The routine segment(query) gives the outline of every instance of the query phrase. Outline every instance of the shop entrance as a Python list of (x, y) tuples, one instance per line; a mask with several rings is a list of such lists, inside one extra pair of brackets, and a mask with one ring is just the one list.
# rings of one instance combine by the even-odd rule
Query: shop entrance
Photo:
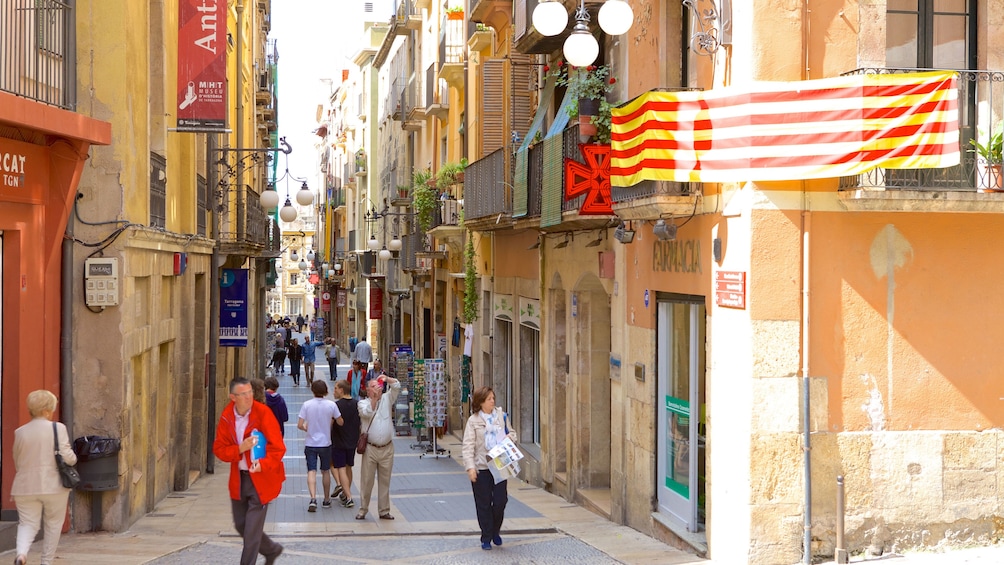
[(659, 511), (691, 532), (703, 531), (705, 519), (705, 411), (706, 335), (706, 314), (704, 297), (668, 296), (658, 298), (657, 338), (658, 342), (658, 410), (657, 459), (658, 497)]

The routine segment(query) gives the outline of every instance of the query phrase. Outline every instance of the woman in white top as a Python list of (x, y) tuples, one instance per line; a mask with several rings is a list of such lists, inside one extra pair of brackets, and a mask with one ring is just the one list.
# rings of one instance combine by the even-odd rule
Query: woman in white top
[(16, 472), (11, 489), (11, 494), (17, 508), (19, 519), (17, 531), (15, 565), (26, 564), (28, 551), (44, 521), (44, 538), (42, 547), (41, 564), (46, 565), (53, 562), (65, 517), (70, 489), (63, 487), (54, 457), (54, 432), (60, 455), (68, 465), (76, 464), (77, 458), (70, 445), (67, 429), (64, 424), (56, 422), (54, 430), (52, 419), (57, 405), (57, 398), (51, 391), (37, 390), (28, 394), (26, 403), (32, 420), (15, 430), (13, 449), (14, 464)]
[(482, 386), (474, 391), (471, 404), (472, 414), (468, 419), (465, 429), (462, 449), (464, 464), (471, 482), (481, 534), (481, 545), (483, 550), (490, 550), (492, 542), (499, 547), (502, 543), (500, 533), (507, 501), (507, 481), (504, 480), (496, 484), (493, 476), (488, 467), (487, 453), (507, 436), (514, 442), (518, 441), (515, 431), (509, 429), (506, 414), (495, 406), (495, 394), (491, 388)]

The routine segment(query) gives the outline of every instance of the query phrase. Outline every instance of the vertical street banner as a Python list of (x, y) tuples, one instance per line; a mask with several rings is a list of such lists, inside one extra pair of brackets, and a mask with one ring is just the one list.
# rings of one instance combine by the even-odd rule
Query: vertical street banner
[(248, 297), (248, 269), (222, 269), (220, 280), (220, 305), (219, 346), (224, 347), (246, 347), (248, 343), (248, 324), (247, 319)]
[(188, 130), (225, 129), (226, 115), (227, 4), (226, 0), (179, 0), (178, 67), (178, 99), (177, 128), (182, 131)]
[(383, 289), (374, 284), (369, 289), (369, 319), (377, 320), (382, 319), (383, 313)]

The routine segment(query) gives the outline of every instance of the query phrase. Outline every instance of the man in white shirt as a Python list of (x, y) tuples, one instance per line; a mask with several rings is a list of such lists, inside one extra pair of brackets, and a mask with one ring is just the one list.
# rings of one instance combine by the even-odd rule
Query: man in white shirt
[(353, 352), (352, 360), (358, 361), (364, 365), (363, 369), (368, 369), (369, 364), (373, 361), (372, 347), (366, 341), (366, 339), (364, 335), (357, 344)]
[(323, 492), (325, 496), (322, 504), (322, 508), (331, 508), (331, 502), (327, 495), (330, 491), (331, 443), (331, 426), (333, 421), (340, 425), (344, 424), (336, 402), (325, 398), (328, 392), (326, 383), (322, 380), (315, 380), (310, 386), (315, 397), (303, 403), (299, 413), (297, 427), (306, 433), (304, 453), (306, 458), (308, 489), (310, 497), (308, 512), (315, 512), (317, 507), (316, 494), (316, 477), (319, 460), (322, 477)]
[[(367, 384), (368, 398), (359, 401), (359, 412), (361, 419), (361, 429), (368, 433), (368, 446), (362, 457), (361, 481), (360, 490), (361, 503), (359, 511), (355, 517), (358, 521), (365, 519), (368, 512), (375, 474), (378, 485), (378, 511), (380, 519), (393, 520), (394, 516), (390, 514), (390, 487), (394, 455), (393, 436), (394, 438), (393, 406), (401, 390), (401, 383), (396, 379), (384, 375), (383, 379), (371, 379)], [(385, 382), (389, 388), (384, 394)]]

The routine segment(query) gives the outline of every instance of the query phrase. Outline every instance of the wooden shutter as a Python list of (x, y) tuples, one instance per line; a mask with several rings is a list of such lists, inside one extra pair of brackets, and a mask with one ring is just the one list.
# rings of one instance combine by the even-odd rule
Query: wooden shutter
[(490, 58), (483, 61), (481, 78), (482, 110), (481, 146), (479, 158), (483, 158), (490, 153), (504, 146), (505, 142), (505, 131), (504, 78), (505, 60), (500, 58)]
[(518, 133), (520, 142), (526, 138), (533, 117), (531, 103), (535, 88), (531, 83), (531, 79), (534, 73), (533, 56), (520, 53), (512, 53), (510, 61), (510, 131)]

